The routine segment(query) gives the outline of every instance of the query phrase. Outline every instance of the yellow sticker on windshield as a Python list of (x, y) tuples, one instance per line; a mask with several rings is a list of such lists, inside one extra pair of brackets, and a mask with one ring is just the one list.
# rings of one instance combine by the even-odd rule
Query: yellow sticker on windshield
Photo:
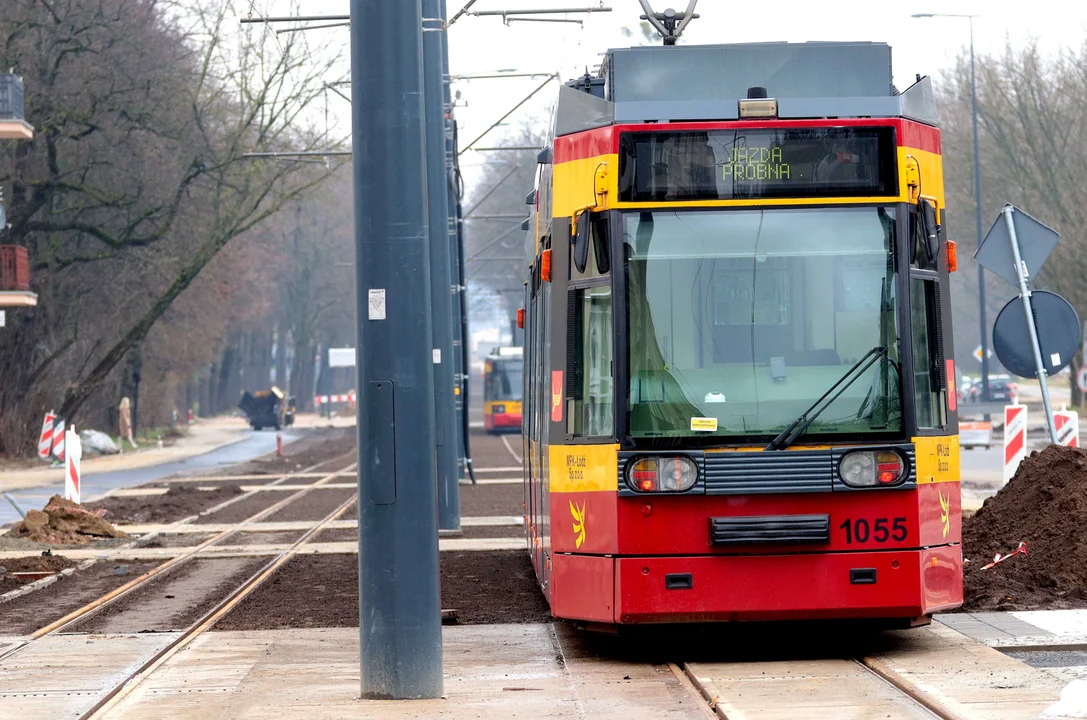
[(691, 431), (698, 432), (713, 432), (717, 431), (718, 425), (718, 418), (691, 417), (690, 427)]

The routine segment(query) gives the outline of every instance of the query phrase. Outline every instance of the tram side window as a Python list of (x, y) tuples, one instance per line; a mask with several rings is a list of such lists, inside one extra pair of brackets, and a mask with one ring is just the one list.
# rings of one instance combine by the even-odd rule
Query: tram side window
[(941, 379), (941, 358), (936, 309), (939, 301), (936, 280), (911, 278), (911, 321), (913, 336), (913, 354), (918, 428), (938, 428), (946, 425), (945, 402)]
[(573, 322), (570, 328), (572, 342), (568, 348), (570, 365), (567, 396), (568, 434), (587, 437), (609, 437), (613, 435), (613, 378), (612, 311), (611, 290), (607, 285), (574, 290), (570, 295)]

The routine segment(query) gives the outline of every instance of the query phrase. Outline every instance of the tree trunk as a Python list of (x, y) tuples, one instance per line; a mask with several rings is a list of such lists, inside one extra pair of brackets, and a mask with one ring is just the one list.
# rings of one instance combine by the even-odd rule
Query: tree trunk
[(287, 332), (288, 324), (282, 316), (278, 321), (274, 340), (275, 346), (275, 381), (279, 387), (289, 394), (291, 394), (291, 385), (288, 377), (287, 364), (287, 347), (288, 343)]

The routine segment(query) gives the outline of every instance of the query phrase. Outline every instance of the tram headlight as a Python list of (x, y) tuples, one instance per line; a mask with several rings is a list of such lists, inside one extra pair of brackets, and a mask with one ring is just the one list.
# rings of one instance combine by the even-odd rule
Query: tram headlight
[(692, 458), (686, 456), (641, 457), (628, 465), (626, 475), (628, 486), (639, 492), (685, 492), (694, 486), (698, 478), (698, 466)]
[(906, 467), (902, 458), (898, 453), (890, 451), (855, 451), (845, 454), (840, 460), (838, 469), (839, 475), (844, 484), (853, 487), (864, 487), (891, 486), (899, 484), (904, 480)]

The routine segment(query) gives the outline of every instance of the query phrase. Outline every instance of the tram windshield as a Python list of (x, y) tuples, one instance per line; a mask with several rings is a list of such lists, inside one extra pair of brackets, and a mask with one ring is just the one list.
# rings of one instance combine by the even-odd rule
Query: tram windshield
[(518, 402), (522, 400), (523, 389), (522, 384), (523, 361), (520, 357), (515, 359), (491, 360), (487, 362), (484, 385), (485, 401), (492, 401), (505, 400)]
[(897, 341), (894, 207), (866, 207), (657, 211), (630, 213), (623, 217), (629, 321), (630, 433), (633, 438), (712, 436), (774, 436), (832, 387), (850, 367), (875, 348), (888, 348), (813, 422), (806, 436), (901, 432), (901, 388)]

